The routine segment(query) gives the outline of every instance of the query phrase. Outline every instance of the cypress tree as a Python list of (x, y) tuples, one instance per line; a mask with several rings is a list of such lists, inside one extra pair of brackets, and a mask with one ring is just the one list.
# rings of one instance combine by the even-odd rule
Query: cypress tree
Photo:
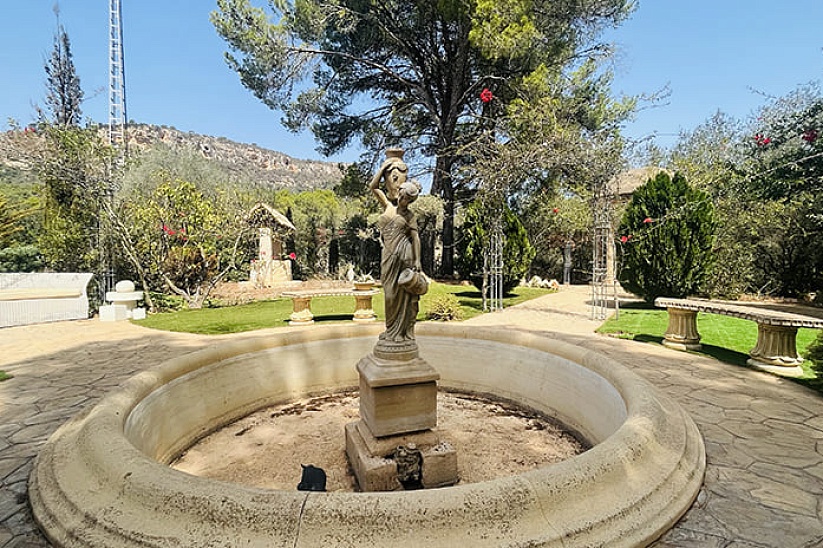
[(73, 61), (69, 36), (60, 24), (54, 39), (54, 46), (51, 56), (44, 66), (46, 74), (46, 103), (53, 123), (61, 127), (76, 126), (80, 124), (82, 114), (81, 109), (83, 94)]
[[(482, 286), (483, 258), (487, 251), (489, 235), (484, 222), (485, 213), (478, 200), (470, 204), (466, 209), (458, 245), (458, 254), (457, 267), (459, 275), (464, 279), (469, 279), (479, 290)], [(504, 207), (502, 220), (504, 237), (503, 254), (503, 288), (506, 293), (510, 292), (528, 272), (536, 252), (530, 242), (525, 228), (515, 213), (509, 207)]]
[(690, 186), (682, 175), (676, 174), (672, 177), (662, 172), (635, 191), (621, 221), (618, 231), (622, 260), (619, 279), (624, 288), (651, 303), (658, 296), (683, 297), (696, 294), (711, 273), (713, 262), (712, 252), (716, 223), (713, 206), (707, 194)]

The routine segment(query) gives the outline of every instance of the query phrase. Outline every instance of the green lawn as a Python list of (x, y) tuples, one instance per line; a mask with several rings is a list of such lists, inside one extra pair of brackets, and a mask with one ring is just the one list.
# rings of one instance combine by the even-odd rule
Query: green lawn
[[(701, 336), (702, 349), (699, 353), (711, 356), (724, 362), (745, 366), (749, 350), (755, 346), (757, 335), (757, 326), (755, 322), (721, 315), (699, 313), (697, 317), (698, 330)], [(665, 309), (653, 308), (643, 303), (620, 309), (619, 319), (610, 318), (599, 328), (598, 332), (638, 341), (661, 344), (668, 324), (667, 313)], [(797, 347), (800, 354), (804, 353), (809, 344), (816, 338), (818, 330), (800, 328), (797, 335)], [(808, 362), (803, 362), (805, 374), (799, 381), (819, 390), (823, 387), (823, 379), (818, 379), (815, 373), (809, 366)]]
[[(161, 330), (207, 334), (219, 334), (234, 333), (266, 328), (287, 326), (293, 303), (289, 297), (270, 301), (262, 301), (244, 305), (187, 310), (149, 315), (146, 319), (134, 322), (140, 325)], [(428, 303), (439, 295), (447, 293), (455, 294), (461, 305), (463, 320), (482, 314), (482, 305), (480, 292), (472, 286), (452, 285), (432, 282), (428, 293), (421, 298), (419, 320), (424, 321)], [(350, 321), (354, 308), (353, 296), (313, 298), (311, 306), (316, 324)], [(503, 301), (506, 307), (547, 294), (549, 290), (533, 288), (518, 287)], [(373, 306), (379, 320), (384, 319), (384, 305), (382, 293), (374, 297)]]

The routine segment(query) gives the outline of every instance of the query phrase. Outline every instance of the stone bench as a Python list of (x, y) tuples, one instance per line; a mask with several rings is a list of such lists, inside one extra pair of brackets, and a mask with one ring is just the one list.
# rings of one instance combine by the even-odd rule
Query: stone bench
[(87, 286), (94, 274), (88, 273), (0, 273), (0, 327), (5, 327), (77, 319), (88, 319), (89, 309)]
[(292, 298), (293, 310), (288, 324), (295, 326), (314, 324), (314, 316), (311, 310), (311, 302), (313, 297), (336, 296), (355, 296), (355, 308), (352, 320), (359, 323), (366, 323), (376, 321), (376, 316), (372, 307), (372, 297), (380, 292), (375, 289), (362, 290), (346, 289), (319, 289), (315, 290), (304, 290), (283, 292), (280, 296)]
[(698, 312), (730, 316), (756, 322), (758, 326), (758, 333), (756, 345), (749, 353), (751, 358), (746, 363), (758, 368), (786, 376), (800, 376), (804, 373), (800, 365), (803, 359), (798, 356), (796, 348), (796, 334), (799, 327), (823, 329), (823, 319), (798, 314), (776, 311), (762, 308), (698, 299), (677, 299), (660, 297), (655, 300), (655, 306), (667, 308), (669, 321), (663, 342), (665, 346), (681, 350), (699, 350), (701, 346), (696, 319)]

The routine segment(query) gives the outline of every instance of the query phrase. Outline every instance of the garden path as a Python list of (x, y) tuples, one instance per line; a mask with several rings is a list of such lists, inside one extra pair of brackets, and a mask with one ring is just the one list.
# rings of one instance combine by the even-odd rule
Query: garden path
[[(584, 346), (615, 358), (676, 399), (694, 418), (706, 441), (708, 463), (705, 484), (695, 505), (672, 530), (656, 543), (655, 548), (761, 548), (770, 547), (793, 548), (823, 546), (823, 397), (791, 381), (693, 354), (676, 352), (662, 347), (605, 337), (592, 333), (599, 323), (590, 319), (587, 304), (590, 293), (587, 287), (571, 287), (526, 303), (467, 321), (468, 325), (505, 325)], [(225, 339), (239, 339), (252, 334), (209, 336), (154, 331), (126, 322), (109, 323), (87, 320), (0, 329), (0, 368), (15, 377), (0, 384), (0, 548), (37, 548), (50, 546), (34, 526), (26, 499), (26, 483), (36, 452), (58, 426), (134, 374), (163, 361)]]

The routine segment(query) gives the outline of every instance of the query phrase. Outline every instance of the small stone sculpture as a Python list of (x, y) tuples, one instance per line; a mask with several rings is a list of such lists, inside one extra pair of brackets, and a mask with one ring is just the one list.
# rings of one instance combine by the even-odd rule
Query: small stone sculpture
[(421, 482), (422, 470), (422, 454), (413, 443), (406, 446), (398, 446), (394, 453), (394, 459), (396, 464), (398, 481), (402, 484), (413, 484)]

